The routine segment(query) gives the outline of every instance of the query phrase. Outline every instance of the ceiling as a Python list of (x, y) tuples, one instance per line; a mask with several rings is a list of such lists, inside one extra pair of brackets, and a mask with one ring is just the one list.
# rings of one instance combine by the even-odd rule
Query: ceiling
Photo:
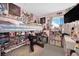
[(14, 3), (17, 5), (21, 7), (22, 9), (34, 14), (35, 16), (39, 16), (47, 14), (52, 13), (56, 11), (63, 10), (73, 6), (77, 4), (75, 3)]

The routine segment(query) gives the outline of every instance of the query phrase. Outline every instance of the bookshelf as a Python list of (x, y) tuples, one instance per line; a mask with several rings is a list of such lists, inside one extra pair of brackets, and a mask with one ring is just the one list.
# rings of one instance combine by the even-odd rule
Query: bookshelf
[(62, 42), (61, 35), (59, 32), (60, 31), (50, 31), (49, 38), (50, 36), (50, 44), (54, 46), (62, 47), (62, 44), (61, 46)]

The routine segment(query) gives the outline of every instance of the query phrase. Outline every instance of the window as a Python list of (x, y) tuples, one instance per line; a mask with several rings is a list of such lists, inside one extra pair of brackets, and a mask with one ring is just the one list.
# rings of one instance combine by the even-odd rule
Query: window
[(44, 24), (46, 22), (46, 18), (45, 17), (41, 17), (43, 18), (40, 18), (40, 24)]

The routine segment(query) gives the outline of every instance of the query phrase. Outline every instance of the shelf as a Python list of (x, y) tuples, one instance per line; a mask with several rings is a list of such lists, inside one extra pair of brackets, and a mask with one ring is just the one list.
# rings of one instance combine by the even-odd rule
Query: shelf
[(20, 47), (26, 44), (27, 43), (23, 43), (26, 41), (21, 42), (19, 45), (14, 45), (12, 48), (4, 50), (5, 53), (7, 53), (11, 51)]
[(62, 47), (61, 46), (61, 42), (55, 41), (55, 45), (58, 46)]

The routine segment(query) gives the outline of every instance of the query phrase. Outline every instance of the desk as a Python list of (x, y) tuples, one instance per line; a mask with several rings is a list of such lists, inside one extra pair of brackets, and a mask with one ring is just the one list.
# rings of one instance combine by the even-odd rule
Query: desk
[(72, 49), (73, 50), (76, 44), (77, 43), (73, 40), (72, 40), (70, 36), (66, 36), (65, 35), (64, 40), (65, 45), (64, 45), (66, 49)]
[(77, 43), (73, 40), (72, 40), (70, 36), (64, 36), (64, 47), (65, 55), (69, 55), (71, 49), (74, 50), (74, 48), (76, 44)]

